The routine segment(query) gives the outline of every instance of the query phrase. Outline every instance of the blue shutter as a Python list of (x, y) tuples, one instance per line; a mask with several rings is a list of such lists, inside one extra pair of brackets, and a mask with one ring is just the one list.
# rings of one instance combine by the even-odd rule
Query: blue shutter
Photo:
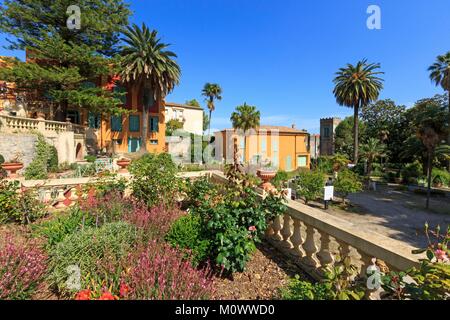
[(101, 116), (102, 115), (91, 113), (93, 112), (89, 112), (88, 117), (88, 124), (89, 128), (98, 129), (100, 128)]
[(129, 118), (129, 131), (132, 132), (139, 132), (140, 130), (140, 116), (138, 115), (130, 115)]
[(267, 143), (265, 138), (260, 138), (262, 139), (261, 142), (261, 153), (264, 157), (266, 155), (267, 149)]
[(121, 132), (122, 130), (122, 117), (120, 116), (111, 116), (111, 131), (116, 132)]
[(289, 154), (286, 158), (286, 171), (292, 171), (292, 159), (290, 155)]
[(150, 127), (149, 125), (150, 132), (158, 132), (159, 130), (159, 119), (158, 117), (150, 116), (149, 119)]

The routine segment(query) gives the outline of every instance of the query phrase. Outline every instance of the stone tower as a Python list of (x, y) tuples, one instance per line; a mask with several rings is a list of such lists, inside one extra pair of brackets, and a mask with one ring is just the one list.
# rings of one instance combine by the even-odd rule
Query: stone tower
[(334, 155), (335, 150), (334, 141), (334, 135), (336, 128), (342, 120), (339, 118), (334, 117), (332, 118), (326, 118), (320, 119), (320, 156), (327, 156)]

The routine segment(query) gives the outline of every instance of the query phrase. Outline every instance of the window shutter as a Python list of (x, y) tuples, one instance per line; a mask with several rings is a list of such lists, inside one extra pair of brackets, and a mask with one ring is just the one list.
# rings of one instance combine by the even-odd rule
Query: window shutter
[(120, 116), (111, 116), (111, 131), (116, 132), (121, 132), (122, 130), (122, 117)]
[(130, 115), (129, 118), (129, 131), (132, 132), (139, 132), (140, 130), (140, 116), (138, 115)]

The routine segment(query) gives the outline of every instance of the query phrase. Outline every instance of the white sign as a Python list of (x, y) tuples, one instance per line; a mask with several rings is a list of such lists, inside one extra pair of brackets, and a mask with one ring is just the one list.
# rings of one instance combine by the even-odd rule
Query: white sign
[(325, 186), (324, 189), (324, 200), (327, 201), (333, 200), (334, 188), (334, 186)]

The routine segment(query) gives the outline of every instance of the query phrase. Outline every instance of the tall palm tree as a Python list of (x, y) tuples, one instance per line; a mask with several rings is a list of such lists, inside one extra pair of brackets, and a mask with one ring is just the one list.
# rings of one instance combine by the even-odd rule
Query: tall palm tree
[(381, 157), (385, 155), (386, 147), (385, 145), (381, 143), (378, 139), (374, 138), (370, 138), (367, 142), (367, 143), (361, 146), (361, 156), (365, 159), (367, 160), (367, 175), (370, 179), (370, 177), (372, 170), (372, 165), (375, 159), (379, 157)]
[[(440, 85), (444, 90), (448, 92), (449, 105), (448, 108), (448, 118), (447, 120), (450, 125), (450, 52), (447, 52), (446, 54), (438, 56), (436, 62), (427, 69), (430, 73), (430, 79), (438, 86)], [(450, 145), (450, 129), (447, 136), (447, 144)], [(450, 170), (450, 164), (449, 167)]]
[(135, 24), (128, 26), (123, 32), (125, 45), (122, 47), (120, 64), (121, 70), (120, 74), (121, 78), (124, 83), (130, 83), (136, 90), (144, 95), (142, 135), (142, 140), (143, 152), (147, 151), (148, 111), (151, 106), (153, 101), (157, 101), (158, 105), (160, 105), (165, 96), (170, 93), (179, 82), (181, 71), (179, 66), (175, 60), (177, 55), (171, 51), (165, 50), (169, 45), (161, 42), (159, 38), (156, 30), (151, 30), (143, 23), (141, 28)]
[(245, 162), (246, 144), (246, 137), (245, 133), (249, 130), (259, 127), (260, 123), (260, 113), (255, 106), (251, 106), (244, 103), (245, 104), (240, 106), (236, 107), (236, 111), (233, 112), (230, 118), (234, 129), (240, 129), (244, 131), (244, 153), (243, 157)]
[(377, 70), (380, 68), (380, 64), (369, 63), (368, 64), (366, 58), (355, 65), (349, 64), (344, 68), (340, 68), (333, 81), (335, 85), (333, 92), (335, 96), (337, 103), (342, 106), (346, 106), (354, 109), (354, 151), (353, 160), (355, 164), (358, 162), (358, 151), (359, 143), (358, 139), (359, 133), (359, 109), (378, 99), (379, 94), (383, 87), (383, 80), (378, 75), (385, 73)]
[(222, 89), (218, 84), (212, 83), (206, 83), (203, 88), (202, 91), (202, 95), (204, 96), (207, 103), (207, 106), (209, 110), (209, 119), (208, 132), (208, 136), (210, 136), (211, 115), (212, 113), (215, 109), (215, 100), (222, 100)]

